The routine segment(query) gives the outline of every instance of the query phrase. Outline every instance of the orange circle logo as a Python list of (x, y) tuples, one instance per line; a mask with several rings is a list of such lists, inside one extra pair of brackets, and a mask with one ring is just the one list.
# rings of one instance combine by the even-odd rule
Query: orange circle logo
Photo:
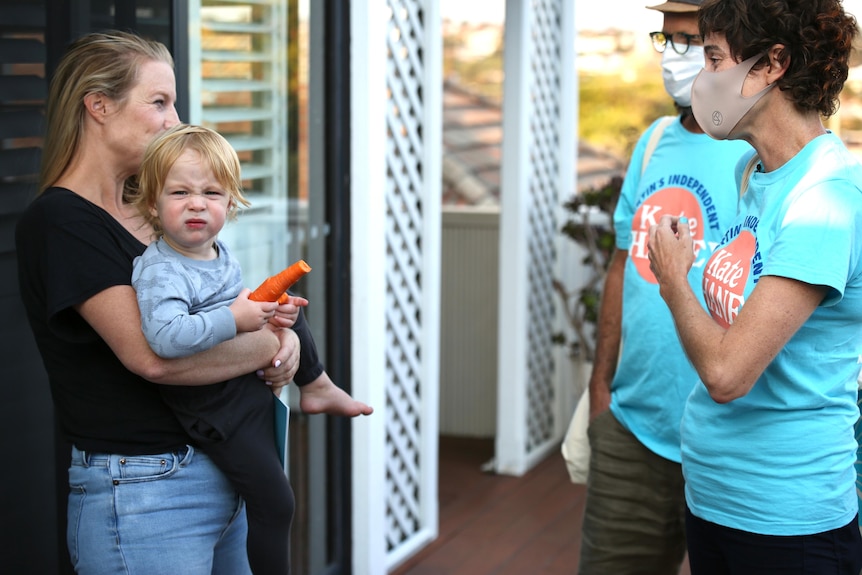
[(676, 187), (660, 190), (648, 198), (637, 210), (632, 222), (632, 243), (629, 251), (629, 255), (641, 277), (650, 283), (658, 283), (649, 267), (648, 251), (647, 247), (650, 227), (656, 224), (663, 215), (686, 217), (690, 226), (696, 252), (704, 245), (703, 239), (704, 235), (702, 214), (700, 204), (690, 190)]
[(756, 238), (750, 231), (744, 230), (734, 240), (724, 247), (717, 249), (708, 262), (703, 277), (703, 291), (708, 310), (717, 323), (726, 329), (732, 324), (744, 302), (744, 292), (750, 273), (751, 265), (756, 249)]

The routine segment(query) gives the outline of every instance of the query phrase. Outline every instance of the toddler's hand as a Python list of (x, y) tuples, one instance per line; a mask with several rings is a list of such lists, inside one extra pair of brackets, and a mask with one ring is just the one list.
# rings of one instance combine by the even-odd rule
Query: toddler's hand
[(251, 292), (249, 288), (244, 288), (235, 300), (229, 307), (234, 317), (236, 324), (237, 332), (247, 332), (256, 331), (260, 329), (274, 316), (277, 305), (275, 302), (258, 302), (247, 299)]

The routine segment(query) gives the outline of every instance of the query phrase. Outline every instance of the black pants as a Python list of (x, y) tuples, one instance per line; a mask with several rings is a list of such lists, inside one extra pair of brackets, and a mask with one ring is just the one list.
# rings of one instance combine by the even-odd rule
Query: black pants
[(216, 464), (225, 474), (245, 501), (248, 521), (247, 547), (250, 566), (255, 575), (288, 575), (290, 571), (289, 556), (290, 529), (295, 507), (294, 495), (278, 455), (275, 443), (273, 402), (277, 400), (270, 389), (253, 374), (217, 384), (205, 386), (162, 386), (162, 395), (193, 440)]
[(862, 542), (857, 517), (844, 527), (817, 534), (794, 536), (777, 536), (761, 535), (721, 526), (695, 517), (687, 510), (686, 527), (691, 575), (859, 575), (862, 564)]

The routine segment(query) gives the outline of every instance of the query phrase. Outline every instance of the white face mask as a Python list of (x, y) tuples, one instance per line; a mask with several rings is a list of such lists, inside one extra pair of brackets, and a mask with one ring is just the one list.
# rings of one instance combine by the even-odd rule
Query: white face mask
[(679, 106), (686, 107), (691, 106), (691, 89), (695, 78), (704, 66), (704, 51), (702, 46), (690, 46), (686, 54), (680, 55), (668, 44), (662, 54), (662, 74), (666, 91)]
[(730, 68), (717, 72), (709, 72), (705, 70), (698, 75), (692, 87), (692, 108), (693, 114), (702, 130), (715, 139), (726, 139), (739, 122), (751, 109), (775, 84), (771, 84), (753, 96), (747, 97), (742, 96), (742, 90), (746, 77), (755, 64), (764, 56), (762, 52)]

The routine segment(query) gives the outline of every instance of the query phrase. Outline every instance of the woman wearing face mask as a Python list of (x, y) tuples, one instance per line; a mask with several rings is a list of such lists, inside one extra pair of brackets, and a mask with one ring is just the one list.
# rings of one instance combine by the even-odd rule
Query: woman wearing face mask
[[(675, 334), (672, 320), (648, 264), (646, 246), (649, 227), (663, 214), (684, 215), (697, 224), (698, 263), (703, 264), (736, 213), (737, 201), (732, 169), (749, 147), (745, 142), (718, 142), (703, 134), (689, 109), (691, 84), (703, 65), (703, 51), (695, 15), (701, 0), (677, 0), (649, 7), (664, 14), (661, 31), (650, 34), (655, 49), (661, 53), (665, 87), (679, 109), (680, 115), (657, 121), (641, 136), (632, 156), (614, 215), (616, 243), (602, 298), (596, 356), (590, 382), (590, 465), (579, 569), (582, 574), (634, 573), (677, 574), (685, 553), (683, 480), (680, 464), (679, 426), (685, 399), (697, 378)], [(696, 272), (691, 273), (691, 282), (700, 282)]]
[(854, 465), (857, 446), (852, 428), (859, 417), (856, 381), (862, 349), (862, 167), (820, 120), (836, 111), (838, 96), (847, 77), (851, 43), (857, 31), (856, 20), (845, 13), (839, 0), (707, 0), (699, 12), (699, 28), (705, 42), (706, 68), (695, 81), (691, 97), (694, 115), (713, 137), (749, 141), (760, 159), (740, 203), (740, 212), (703, 269), (702, 290), (709, 311), (704, 311), (687, 279), (693, 259), (691, 223), (668, 215), (650, 230), (649, 250), (651, 265), (687, 353), (702, 380), (689, 396), (682, 422), (682, 463), (686, 480), (687, 532), (692, 574), (821, 573), (859, 575), (862, 564)]

